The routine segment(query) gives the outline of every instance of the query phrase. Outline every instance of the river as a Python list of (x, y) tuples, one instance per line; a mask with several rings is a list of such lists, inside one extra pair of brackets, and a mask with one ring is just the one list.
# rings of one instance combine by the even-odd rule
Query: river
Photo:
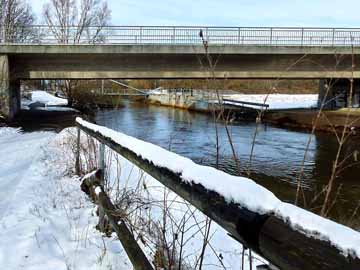
[[(211, 115), (196, 113), (172, 108), (147, 105), (129, 102), (122, 107), (117, 109), (98, 111), (95, 118), (97, 123), (135, 137), (158, 145), (192, 159), (196, 162), (204, 165), (217, 166), (216, 139), (216, 130), (214, 120)], [(299, 173), (309, 137), (309, 132), (275, 127), (270, 125), (259, 124), (251, 165), (250, 177), (258, 183), (268, 188), (283, 200), (291, 202), (295, 200), (297, 177)], [(304, 167), (304, 174), (302, 184), (306, 199), (307, 207), (317, 212), (323, 201), (323, 195), (316, 202), (310, 202), (321, 191), (330, 178), (332, 163), (335, 157), (338, 146), (336, 138), (333, 134), (323, 133), (318, 133), (313, 136), (307, 152), (307, 157)], [(240, 168), (240, 173), (236, 165), (224, 123), (218, 123), (219, 152), (218, 163), (218, 168), (234, 175), (246, 175), (249, 167), (249, 160), (256, 124), (252, 122), (234, 122), (228, 125), (228, 130), (231, 134), (231, 140), (239, 160)], [(350, 218), (360, 201), (360, 165), (355, 165), (348, 168), (336, 178), (336, 185), (334, 195), (337, 193), (336, 203), (331, 211), (331, 217), (342, 223), (348, 224), (359, 229), (360, 219), (358, 215), (349, 224)], [(344, 148), (344, 154), (349, 153), (360, 147), (360, 136), (351, 136)], [(352, 154), (344, 166), (349, 166), (356, 161), (357, 156)]]

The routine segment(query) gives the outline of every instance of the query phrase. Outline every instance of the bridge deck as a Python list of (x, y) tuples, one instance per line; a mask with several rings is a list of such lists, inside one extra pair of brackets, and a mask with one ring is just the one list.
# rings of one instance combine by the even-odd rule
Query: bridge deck
[[(173, 54), (177, 55), (186, 54), (204, 54), (205, 52), (203, 45), (186, 45), (150, 44), (144, 45), (104, 44), (102, 45), (98, 44), (94, 45), (84, 44), (54, 44), (50, 45), (38, 44), (0, 44), (0, 54), (56, 54)], [(360, 47), (356, 47), (352, 48), (348, 46), (329, 47), (311, 46), (274, 46), (248, 45), (244, 46), (234, 45), (223, 45), (209, 44), (209, 54), (217, 54), (226, 55), (243, 54), (247, 55), (252, 54), (259, 54), (282, 55), (287, 54), (298, 55), (302, 55), (306, 54), (313, 55), (356, 54), (360, 54)]]

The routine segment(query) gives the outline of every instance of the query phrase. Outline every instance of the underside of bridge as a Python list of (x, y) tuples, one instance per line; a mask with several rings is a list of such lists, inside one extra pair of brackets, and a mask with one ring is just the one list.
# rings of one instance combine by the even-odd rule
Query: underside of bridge
[(303, 79), (360, 78), (360, 68), (353, 64), (360, 60), (360, 50), (345, 48), (297, 47), (209, 46), (208, 55), (202, 46), (133, 45), (4, 45), (0, 47), (0, 66), (1, 82), (0, 89), (2, 114), (9, 118), (13, 117), (20, 108), (20, 80), (43, 79), (205, 79), (209, 78), (226, 79)]

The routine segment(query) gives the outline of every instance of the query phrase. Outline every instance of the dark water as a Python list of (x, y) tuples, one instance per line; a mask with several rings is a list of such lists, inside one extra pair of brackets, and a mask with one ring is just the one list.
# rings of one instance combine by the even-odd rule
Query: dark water
[[(164, 147), (184, 156), (188, 157), (199, 163), (212, 166), (216, 166), (216, 132), (212, 115), (199, 114), (177, 109), (128, 103), (125, 107), (120, 109), (99, 111), (96, 116), (97, 123)], [(296, 191), (296, 178), (300, 170), (309, 137), (309, 133), (302, 131), (294, 131), (267, 125), (260, 125), (256, 141), (251, 169), (251, 178), (269, 189), (282, 199), (293, 203)], [(303, 186), (307, 199), (307, 207), (316, 212), (323, 201), (322, 195), (317, 201), (311, 203), (311, 199), (322, 189), (329, 179), (332, 165), (338, 147), (335, 135), (320, 133), (313, 136), (308, 152), (304, 169)], [(336, 190), (339, 190), (335, 205), (332, 209), (331, 216), (342, 223), (346, 223), (360, 201), (360, 166), (354, 166), (349, 168), (336, 178)], [(236, 153), (240, 161), (241, 173), (243, 176), (249, 165), (249, 157), (256, 124), (249, 122), (238, 122), (230, 124), (229, 128)], [(220, 145), (219, 168), (231, 174), (239, 174), (233, 156), (224, 124), (219, 122), (218, 127)], [(360, 148), (360, 137), (352, 136), (345, 147), (344, 154)], [(354, 157), (351, 157), (345, 166), (354, 163)], [(354, 220), (359, 221), (358, 215)], [(359, 224), (351, 224), (357, 227)]]

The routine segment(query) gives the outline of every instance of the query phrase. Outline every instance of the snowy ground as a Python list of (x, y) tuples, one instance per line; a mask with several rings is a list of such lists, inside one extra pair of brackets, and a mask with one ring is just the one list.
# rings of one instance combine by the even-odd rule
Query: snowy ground
[(0, 162), (1, 166), (0, 181), (0, 220), (6, 211), (8, 205), (13, 199), (14, 194), (19, 184), (26, 179), (28, 170), (31, 166), (38, 156), (42, 146), (44, 146), (53, 135), (55, 134), (47, 132), (40, 132), (21, 134), (18, 129), (8, 128), (0, 128)]
[(35, 108), (38, 110), (55, 111), (75, 111), (77, 110), (67, 107), (68, 103), (67, 99), (56, 97), (44, 91), (36, 90), (31, 92), (31, 96), (29, 99), (23, 98), (21, 102), (21, 106), (23, 110), (29, 110), (31, 105), (35, 103), (38, 103), (43, 104), (44, 107), (39, 107)]
[[(78, 178), (73, 175), (74, 160), (70, 142), (75, 140), (75, 129), (68, 129), (58, 134), (47, 132), (21, 133), (18, 129), (0, 128), (0, 179), (1, 199), (0, 234), (0, 269), (34, 269), (38, 270), (53, 269), (75, 270), (80, 269), (133, 269), (116, 236), (104, 237), (94, 228), (98, 220), (94, 206), (80, 189)], [(210, 236), (211, 247), (206, 249), (203, 269), (240, 269), (242, 248), (240, 244), (228, 236), (225, 231), (213, 222), (211, 227)], [(116, 160), (109, 173), (117, 177), (123, 190), (130, 192), (134, 186), (146, 186), (146, 197), (155, 201), (162, 201), (164, 194), (164, 187), (151, 177), (145, 174), (121, 157), (112, 155), (107, 151), (107, 159)], [(203, 229), (205, 217), (199, 213), (188, 216), (186, 243), (184, 250), (184, 259), (187, 265), (195, 265), (202, 246), (201, 228)], [(191, 210), (173, 192), (166, 192), (167, 200), (171, 203), (172, 218), (178, 222)], [(161, 221), (161, 209), (155, 205), (151, 208), (153, 225)], [(141, 244), (152, 262), (153, 252), (148, 245)], [(253, 265), (259, 264), (261, 259), (256, 256)], [(153, 228), (145, 226), (143, 230), (152, 232)], [(249, 269), (248, 262), (243, 269)], [(245, 262), (249, 261), (245, 253)], [(82, 141), (87, 140), (83, 136)], [(199, 233), (193, 235), (194, 231)]]
[[(308, 108), (317, 107), (318, 95), (316, 94), (270, 94), (266, 100), (266, 94), (256, 94), (252, 95), (246, 94), (235, 94), (231, 95), (224, 95), (223, 98), (232, 100), (250, 102), (254, 102), (263, 104), (264, 103), (269, 105), (269, 109), (282, 109), (303, 108)], [(248, 106), (250, 105), (245, 105)]]
[(32, 269), (37, 270), (60, 269), (131, 269), (129, 261), (117, 241), (112, 238), (104, 238), (94, 228), (96, 221), (93, 205), (87, 200), (79, 188), (79, 182), (73, 176), (66, 176), (68, 168), (65, 162), (69, 160), (69, 152), (62, 149), (64, 133), (59, 135), (48, 132), (38, 132), (22, 134), (17, 129), (0, 128), (0, 195), (1, 199), (0, 212), (0, 269)]

